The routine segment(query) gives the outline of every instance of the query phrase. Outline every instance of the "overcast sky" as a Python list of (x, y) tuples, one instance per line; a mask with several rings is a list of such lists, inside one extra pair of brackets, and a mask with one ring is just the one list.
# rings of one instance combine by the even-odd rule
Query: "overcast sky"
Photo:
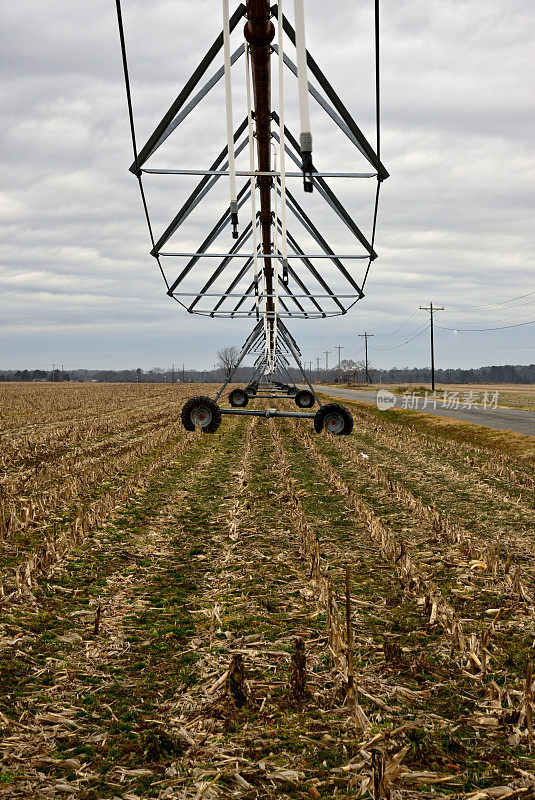
[[(535, 288), (533, 280), (535, 156), (534, 152), (535, 4), (530, 0), (382, 0), (382, 159), (392, 176), (383, 184), (376, 245), (380, 257), (373, 263), (364, 298), (347, 316), (289, 324), (307, 362), (341, 345), (343, 357), (362, 358), (360, 332), (371, 331), (370, 358), (375, 366), (423, 366), (429, 363), (429, 347), (425, 312), (416, 309), (430, 301), (447, 308), (437, 316), (437, 324), (454, 330), (436, 329), (437, 365), (445, 367), (534, 362), (535, 325), (469, 333), (461, 329), (505, 326), (535, 320)], [(2, 250), (0, 263), (2, 346), (1, 368), (49, 368), (53, 362), (71, 368), (168, 367), (172, 362), (209, 368), (222, 344), (241, 344), (252, 324), (190, 316), (166, 295), (150, 245), (135, 178), (128, 171), (132, 156), (114, 1), (100, 0), (84, 3), (67, 0), (2, 0), (2, 98), (0, 212)], [(219, 31), (222, 16), (220, 0), (122, 0), (139, 144), (143, 144)], [(307, 45), (373, 145), (373, 1), (345, 2), (307, 0)], [(207, 168), (225, 142), (223, 92), (221, 85), (171, 138), (156, 167)], [(366, 167), (316, 105), (311, 111), (316, 168), (358, 171)], [(162, 231), (194, 186), (191, 178), (164, 177), (146, 182), (156, 232)], [(222, 185), (174, 244), (194, 250), (221, 212), (226, 190)], [(326, 238), (347, 254), (354, 245), (327, 208), (323, 214), (319, 197), (304, 198), (299, 181), (293, 191), (313, 210)], [(340, 186), (341, 197), (369, 236), (373, 185)], [(288, 122), (298, 135), (293, 75), (287, 78)], [(236, 125), (242, 118), (243, 63), (235, 66)], [(350, 263), (359, 280), (362, 264)], [(293, 4), (286, 0), (285, 9), (292, 18)]]

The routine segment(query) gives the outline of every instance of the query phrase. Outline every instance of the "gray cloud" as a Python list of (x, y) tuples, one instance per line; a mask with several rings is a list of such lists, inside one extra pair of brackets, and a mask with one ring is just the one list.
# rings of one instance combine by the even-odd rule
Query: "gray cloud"
[[(135, 180), (127, 171), (132, 159), (114, 5), (103, 0), (74, 5), (63, 0), (2, 0), (3, 32), (0, 216), (3, 355), (1, 366), (42, 367), (53, 361), (78, 366), (151, 366), (179, 360), (209, 367), (221, 342), (239, 343), (247, 333), (248, 323), (193, 318), (167, 297), (150, 246)], [(376, 332), (371, 355), (377, 365), (425, 364), (428, 358), (426, 335), (404, 347), (387, 351), (412, 336), (426, 324), (422, 311), (394, 337), (380, 339), (430, 299), (449, 308), (441, 317), (445, 324), (526, 321), (533, 306), (511, 303), (496, 309), (466, 312), (452, 306), (481, 306), (506, 300), (533, 289), (533, 97), (535, 14), (531, 0), (479, 2), (475, 0), (382, 0), (383, 158), (392, 175), (382, 188), (377, 247), (380, 257), (372, 266), (365, 299), (347, 317), (292, 325), (308, 362), (324, 348), (343, 343), (346, 357), (360, 349), (356, 333), (363, 328)], [(139, 144), (144, 141), (219, 31), (221, 11), (219, 0), (196, 2), (123, 0)], [(373, 143), (372, 5), (331, 2), (327, 13), (321, 0), (308, 0), (308, 43), (317, 60)], [(533, 362), (533, 327), (458, 335), (437, 331), (438, 361), (444, 366)], [(207, 167), (225, 142), (221, 84), (154, 157), (154, 166)], [(344, 137), (313, 103), (315, 159), (320, 169), (360, 169), (363, 165)], [(161, 232), (193, 186), (193, 180), (166, 178), (146, 181), (156, 231)], [(193, 251), (227, 202), (223, 182), (210, 199), (189, 221), (175, 242)], [(316, 195), (304, 197), (297, 181), (294, 190), (334, 246), (349, 253), (353, 241)], [(369, 233), (373, 186), (332, 182), (363, 228)], [(291, 76), (286, 79), (289, 123), (296, 129), (295, 85)], [(236, 122), (243, 112), (242, 61), (236, 65)]]

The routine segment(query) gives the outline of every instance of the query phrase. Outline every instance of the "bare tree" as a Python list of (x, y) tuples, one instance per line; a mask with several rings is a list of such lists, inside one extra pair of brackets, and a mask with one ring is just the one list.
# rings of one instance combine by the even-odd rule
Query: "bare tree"
[(357, 371), (361, 374), (363, 383), (374, 383), (374, 373), (371, 371), (376, 368), (373, 368), (371, 363), (369, 359), (368, 360), (367, 369), (366, 366), (366, 361), (364, 360), (357, 362)]
[(231, 377), (237, 366), (238, 362), (239, 352), (236, 346), (221, 348), (217, 353), (217, 367), (224, 371), (225, 380), (230, 380)]
[(347, 381), (358, 381), (359, 370), (364, 368), (361, 367), (361, 363), (350, 359), (341, 360), (342, 378)]

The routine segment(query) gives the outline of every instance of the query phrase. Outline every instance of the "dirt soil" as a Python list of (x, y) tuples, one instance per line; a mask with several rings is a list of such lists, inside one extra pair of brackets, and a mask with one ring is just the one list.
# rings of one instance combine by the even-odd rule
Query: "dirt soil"
[(217, 434), (186, 433), (178, 421), (183, 400), (207, 386), (58, 387), (56, 395), (21, 385), (3, 395), (0, 629), (2, 666), (0, 798), (154, 799), (289, 798), (528, 798), (535, 797), (535, 766), (532, 749), (535, 564), (534, 470), (526, 460), (492, 447), (458, 439), (446, 430), (393, 421), (352, 403), (356, 430), (347, 438), (315, 433), (309, 421), (225, 417)]

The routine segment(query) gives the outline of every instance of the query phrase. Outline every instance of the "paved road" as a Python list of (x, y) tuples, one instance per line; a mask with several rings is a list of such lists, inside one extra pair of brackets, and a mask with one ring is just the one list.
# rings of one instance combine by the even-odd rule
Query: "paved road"
[[(423, 410), (423, 397), (419, 401), (418, 411), (438, 416), (461, 420), (474, 424), (500, 430), (511, 430), (526, 435), (535, 436), (535, 412), (504, 408), (486, 409), (480, 407), (451, 409), (441, 408), (442, 401), (438, 399), (436, 409), (432, 409), (432, 402)], [(376, 405), (376, 392), (338, 388), (315, 385), (315, 390), (339, 398), (359, 401)], [(403, 397), (395, 396), (395, 408), (402, 408)], [(438, 397), (443, 397), (439, 392)]]

